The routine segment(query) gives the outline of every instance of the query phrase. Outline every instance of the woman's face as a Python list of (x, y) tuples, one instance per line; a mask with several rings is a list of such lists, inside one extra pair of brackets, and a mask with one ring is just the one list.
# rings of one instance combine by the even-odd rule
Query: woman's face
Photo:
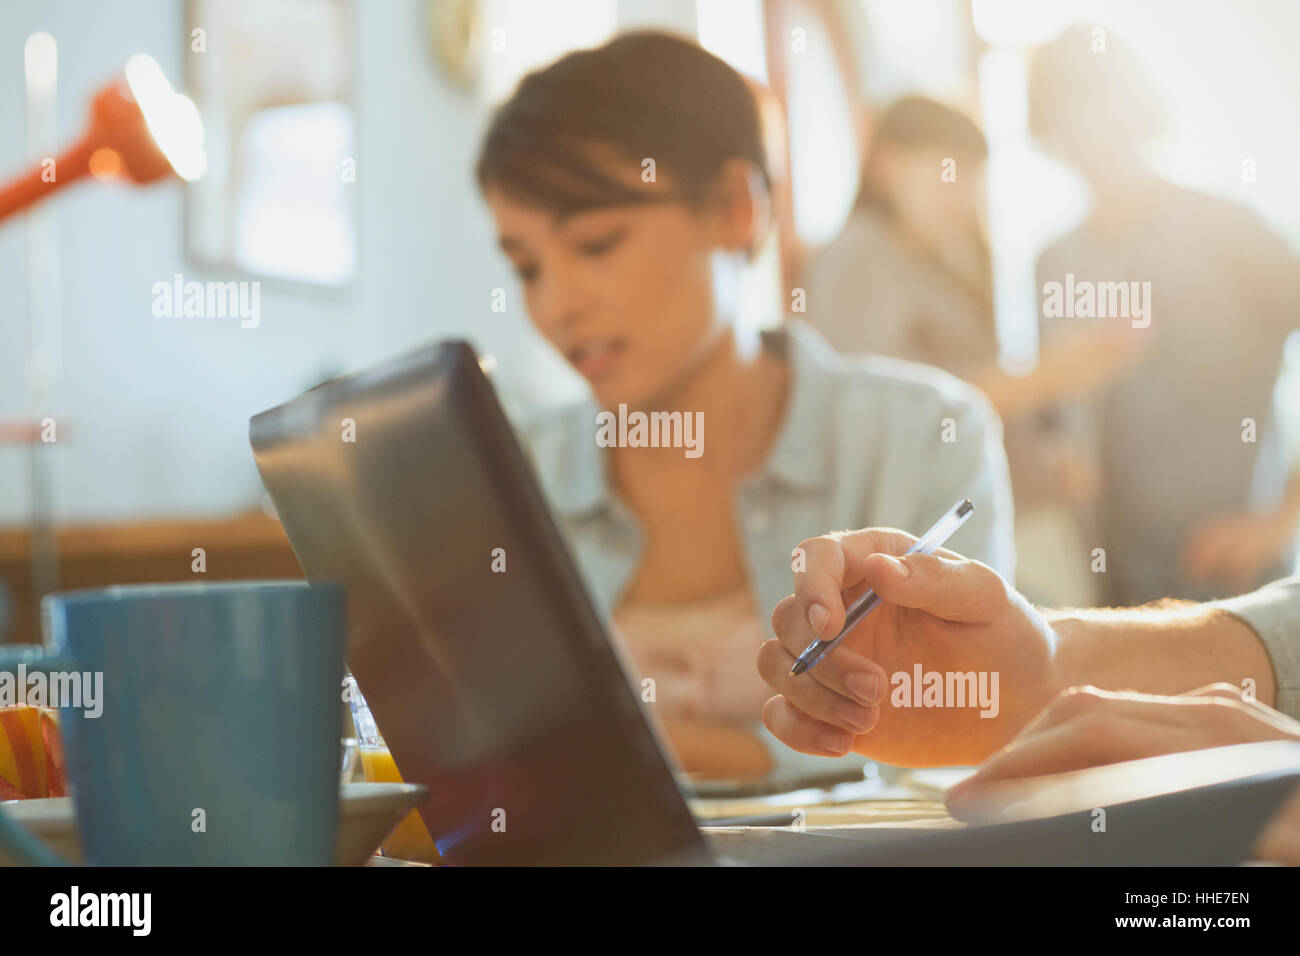
[(894, 151), (887, 169), (888, 181), (885, 185), (898, 212), (918, 234), (940, 248), (952, 242), (955, 234), (959, 236), (979, 227), (979, 212), (984, 200), (984, 163), (956, 163), (938, 149), (920, 148)]
[(520, 277), (531, 322), (589, 383), (602, 406), (646, 406), (665, 396), (705, 357), (723, 329), (714, 300), (713, 258), (720, 239), (715, 215), (672, 201), (597, 208), (560, 218), (550, 211), (514, 200), (498, 188), (489, 188), (485, 195), (498, 229), (500, 244)]

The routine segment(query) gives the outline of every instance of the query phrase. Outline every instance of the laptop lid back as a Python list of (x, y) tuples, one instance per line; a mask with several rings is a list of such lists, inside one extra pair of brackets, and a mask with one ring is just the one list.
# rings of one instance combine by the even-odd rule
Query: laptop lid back
[(420, 811), (444, 858), (453, 863), (548, 864), (638, 863), (699, 855), (702, 843), (676, 782), (604, 632), (510, 426), (470, 346), (456, 341), (420, 350), (362, 373), (325, 384), (250, 420), (250, 439), (259, 471), (307, 578), (342, 582), (348, 596), (349, 664), (405, 780), (427, 784), (431, 794)]

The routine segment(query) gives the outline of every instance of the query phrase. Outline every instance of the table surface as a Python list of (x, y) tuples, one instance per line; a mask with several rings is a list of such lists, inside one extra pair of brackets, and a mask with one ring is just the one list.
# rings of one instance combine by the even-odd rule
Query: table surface
[(703, 827), (712, 819), (804, 811), (803, 822), (806, 827), (895, 827), (947, 829), (964, 826), (948, 814), (943, 802), (935, 800), (867, 800), (827, 805), (811, 805), (785, 801), (773, 801), (769, 799), (759, 807), (747, 800), (724, 800), (692, 801), (692, 809)]
[[(964, 825), (950, 816), (941, 801), (928, 799), (864, 800), (826, 805), (803, 805), (795, 801), (781, 799), (785, 794), (772, 797), (723, 800), (690, 800), (691, 809), (704, 828), (709, 820), (745, 816), (767, 815), (800, 809), (805, 812), (804, 823), (805, 827), (864, 828), (953, 829)], [(366, 866), (430, 866), (425, 864), (378, 856), (373, 856)], [(729, 826), (728, 831), (742, 829)]]

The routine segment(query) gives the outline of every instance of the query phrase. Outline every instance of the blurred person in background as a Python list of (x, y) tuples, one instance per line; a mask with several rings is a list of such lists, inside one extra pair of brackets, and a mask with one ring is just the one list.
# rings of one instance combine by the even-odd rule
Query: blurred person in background
[(984, 176), (988, 147), (981, 129), (964, 113), (928, 98), (909, 95), (884, 112), (871, 137), (855, 205), (841, 233), (814, 260), (805, 279), (810, 322), (836, 349), (848, 353), (874, 353), (935, 365), (983, 389), (1003, 419), (1017, 514), (1017, 550), (1021, 554), (1019, 586), (1037, 600), (1052, 603), (1078, 603), (1087, 595), (1056, 567), (1062, 555), (1078, 555), (1082, 540), (1072, 520), (1076, 503), (1094, 494), (1096, 468), (1060, 427), (1054, 408), (1062, 398), (1091, 392), (1134, 359), (1132, 340), (1105, 328), (1082, 327), (1043, 350), (1035, 367), (1023, 375), (1011, 375), (999, 366), (991, 263), (984, 222)]
[(1103, 52), (1093, 52), (1093, 26), (1075, 26), (1036, 52), (1029, 74), (1029, 123), (1032, 134), (1054, 155), (1077, 170), (1092, 192), (1093, 206), (1085, 223), (1042, 253), (1037, 269), (1040, 294), (1050, 282), (1082, 286), (1118, 283), (1150, 289), (1143, 315), (1042, 318), (1043, 339), (1051, 343), (1089, 326), (1106, 327), (1145, 344), (1140, 361), (1074, 413), (1078, 433), (1096, 449), (1100, 470), (1098, 545), (1106, 551), (1105, 602), (1128, 605), (1166, 597), (1202, 599), (1243, 591), (1288, 572), (1300, 508), (1300, 481), (1285, 461), (1275, 424), (1274, 393), (1285, 339), (1296, 326), (1300, 299), (1300, 262), (1256, 214), (1243, 206), (1172, 184), (1158, 176), (1144, 159), (1143, 149), (1161, 133), (1166, 115), (1153, 78), (1136, 52), (1110, 31)]
[[(762, 728), (759, 714), (768, 692), (751, 661), (768, 634), (768, 609), (785, 593), (792, 562), (790, 543), (823, 529), (883, 521), (907, 527), (926, 527), (963, 496), (977, 501), (975, 516), (957, 535), (961, 547), (1009, 575), (1013, 561), (1010, 497), (999, 422), (978, 392), (937, 370), (875, 359), (845, 360), (802, 324), (761, 336), (736, 322), (738, 281), (769, 227), (770, 179), (756, 99), (740, 74), (693, 42), (660, 33), (631, 33), (595, 49), (576, 52), (525, 78), (493, 117), (482, 146), (476, 175), (498, 230), (500, 246), (519, 275), (530, 322), (588, 382), (589, 396), (523, 417), (518, 424), (545, 493), (596, 604), (631, 657), (641, 699), (652, 702), (686, 771), (727, 779), (830, 769), (823, 759), (792, 754)], [(704, 424), (698, 456), (680, 448), (598, 443), (598, 415), (671, 411)], [(837, 718), (846, 728), (859, 727), (885, 687), (857, 687)], [(951, 417), (961, 441), (941, 442), (941, 422)]]

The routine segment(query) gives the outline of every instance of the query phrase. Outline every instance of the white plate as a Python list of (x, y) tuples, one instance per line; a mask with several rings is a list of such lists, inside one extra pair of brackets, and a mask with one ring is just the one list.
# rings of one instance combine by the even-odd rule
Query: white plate
[[(340, 788), (340, 817), (334, 860), (335, 865), (351, 866), (364, 864), (398, 822), (425, 799), (428, 789), (419, 783), (343, 783)], [(76, 826), (75, 806), (71, 797), (0, 801), (4, 813), (26, 827), (58, 854), (73, 863), (83, 862), (82, 848)], [(9, 862), (0, 856), (0, 866)]]

